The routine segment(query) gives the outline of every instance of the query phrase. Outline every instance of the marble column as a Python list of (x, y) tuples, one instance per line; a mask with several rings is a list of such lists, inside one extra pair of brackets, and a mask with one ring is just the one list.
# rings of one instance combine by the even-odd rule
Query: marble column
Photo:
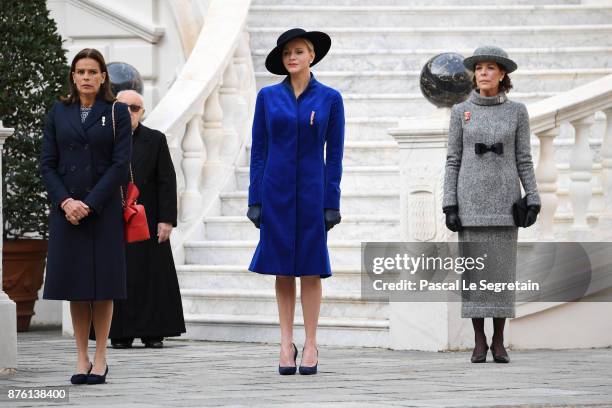
[[(409, 242), (430, 241), (439, 242), (457, 238), (446, 229), (444, 215), (442, 211), (443, 179), (447, 150), (448, 129), (450, 120), (450, 109), (442, 108), (431, 115), (423, 118), (413, 118), (401, 121), (397, 128), (391, 129), (390, 133), (398, 143), (400, 154), (400, 179), (398, 188), (400, 192), (400, 241)], [(470, 332), (461, 327), (461, 319), (457, 319), (460, 304), (456, 302), (398, 302), (394, 301), (389, 303), (389, 316), (390, 348), (398, 350), (413, 350), (438, 351), (456, 348), (467, 344), (466, 337)]]
[[(12, 372), (17, 369), (17, 356), (16, 305), (3, 290), (0, 284), (0, 375)], [(10, 128), (4, 128), (0, 120), (0, 176), (2, 165), (1, 161), (3, 145), (6, 139), (13, 134), (14, 129)], [(2, 241), (0, 241), (0, 282), (2, 282)], [(0, 211), (0, 231), (4, 224), (2, 218), (2, 214)], [(2, 196), (1, 185), (0, 183), (0, 201)]]

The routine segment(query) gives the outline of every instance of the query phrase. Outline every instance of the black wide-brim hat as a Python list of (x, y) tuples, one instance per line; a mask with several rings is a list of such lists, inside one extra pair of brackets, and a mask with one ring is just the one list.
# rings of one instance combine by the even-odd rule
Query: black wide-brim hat
[(313, 43), (315, 56), (313, 62), (309, 65), (312, 67), (322, 60), (328, 52), (331, 46), (331, 38), (325, 33), (317, 31), (306, 31), (300, 28), (293, 28), (280, 35), (277, 40), (277, 46), (271, 50), (266, 58), (265, 65), (267, 70), (273, 74), (282, 75), (287, 75), (289, 74), (284, 65), (282, 59), (282, 55), (284, 47), (287, 43), (297, 38), (303, 38), (308, 40)]
[(478, 62), (493, 61), (500, 65), (507, 73), (511, 73), (517, 69), (517, 65), (513, 60), (509, 58), (507, 52), (500, 48), (495, 46), (483, 46), (476, 49), (471, 57), (465, 58), (463, 62), (465, 67), (474, 72), (475, 67)]

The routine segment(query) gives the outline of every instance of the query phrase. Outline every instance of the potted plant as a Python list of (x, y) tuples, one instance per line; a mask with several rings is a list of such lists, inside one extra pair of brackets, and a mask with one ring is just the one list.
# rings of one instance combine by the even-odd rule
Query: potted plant
[(43, 279), (47, 248), (49, 203), (38, 169), (43, 130), (47, 112), (55, 99), (62, 93), (68, 70), (64, 49), (55, 23), (50, 17), (44, 0), (31, 0), (26, 2), (6, 2), (0, 9), (0, 106), (0, 117), (6, 127), (15, 128), (15, 133), (5, 141), (2, 166), (4, 178), (2, 187), (3, 235), (3, 286), (6, 293), (17, 305), (18, 332), (27, 330)]

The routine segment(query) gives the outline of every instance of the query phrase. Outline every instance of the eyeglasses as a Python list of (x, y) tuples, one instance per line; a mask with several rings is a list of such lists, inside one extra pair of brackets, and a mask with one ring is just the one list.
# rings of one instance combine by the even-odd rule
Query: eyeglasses
[(144, 109), (140, 106), (135, 104), (131, 104), (127, 106), (132, 113), (137, 113), (142, 109)]

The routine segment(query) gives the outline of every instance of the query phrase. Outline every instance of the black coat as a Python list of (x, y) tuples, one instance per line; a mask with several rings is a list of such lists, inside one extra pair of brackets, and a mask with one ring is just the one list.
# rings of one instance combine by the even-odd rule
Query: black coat
[[(50, 299), (82, 301), (118, 299), (126, 297), (126, 281), (125, 248), (120, 185), (126, 182), (131, 148), (131, 134), (130, 117), (126, 105), (121, 103), (115, 104), (116, 138), (113, 134), (111, 103), (98, 99), (95, 103), (85, 122), (81, 124), (79, 104), (55, 103), (49, 113), (44, 131), (40, 168), (42, 177), (51, 201), (49, 241), (45, 285), (43, 298)], [(60, 205), (65, 199), (70, 198), (81, 200), (94, 211), (75, 226), (68, 222)]]
[(161, 244), (157, 243), (157, 224), (161, 222), (177, 225), (177, 201), (176, 178), (165, 135), (162, 133), (139, 124), (133, 135), (132, 169), (135, 183), (140, 192), (138, 203), (143, 204), (145, 208), (151, 236), (150, 240), (127, 245), (127, 299), (115, 302), (110, 338), (137, 337), (161, 337), (176, 336), (185, 332), (185, 328), (179, 286), (169, 240)]

